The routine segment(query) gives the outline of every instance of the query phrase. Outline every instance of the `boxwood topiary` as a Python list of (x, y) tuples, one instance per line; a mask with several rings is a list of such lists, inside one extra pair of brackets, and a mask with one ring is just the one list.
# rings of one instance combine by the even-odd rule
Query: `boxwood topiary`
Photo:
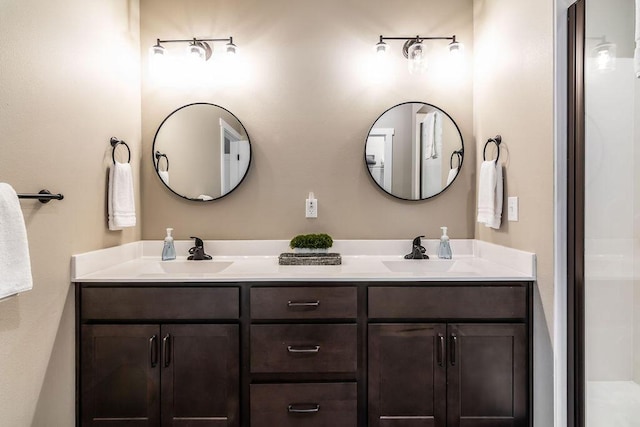
[(304, 235), (298, 235), (291, 239), (290, 244), (291, 248), (326, 249), (331, 247), (333, 243), (333, 239), (327, 234), (308, 234)]

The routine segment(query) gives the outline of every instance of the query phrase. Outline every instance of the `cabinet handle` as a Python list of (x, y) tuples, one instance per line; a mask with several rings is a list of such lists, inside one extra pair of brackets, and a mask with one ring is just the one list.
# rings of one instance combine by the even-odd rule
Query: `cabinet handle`
[(456, 362), (457, 339), (457, 338), (456, 334), (451, 333), (451, 343), (450, 356), (451, 360), (450, 361), (452, 366), (455, 366)]
[(288, 405), (288, 413), (299, 413), (308, 414), (315, 413), (319, 412), (320, 408), (320, 404), (310, 403), (294, 403)]
[(164, 338), (163, 337), (162, 352), (163, 350), (164, 367), (168, 367), (170, 365), (171, 359), (171, 336), (168, 332)]
[(444, 361), (445, 357), (445, 348), (444, 337), (442, 334), (438, 334), (438, 355), (437, 362), (439, 366), (443, 366)]
[(318, 353), (320, 349), (320, 345), (316, 345), (314, 346), (287, 346), (287, 349), (289, 353)]
[(151, 367), (154, 368), (157, 366), (158, 360), (158, 356), (157, 337), (158, 336), (154, 335), (149, 339), (149, 354)]
[(313, 301), (293, 301), (289, 300), (287, 304), (289, 308), (310, 308), (315, 309), (319, 307), (320, 302), (319, 300)]

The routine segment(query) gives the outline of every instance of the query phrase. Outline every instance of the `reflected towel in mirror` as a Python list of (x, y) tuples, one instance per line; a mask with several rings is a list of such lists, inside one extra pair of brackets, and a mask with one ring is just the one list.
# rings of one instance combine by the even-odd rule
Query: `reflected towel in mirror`
[(161, 179), (165, 184), (165, 185), (169, 186), (169, 175), (168, 171), (166, 171), (158, 170), (158, 173)]

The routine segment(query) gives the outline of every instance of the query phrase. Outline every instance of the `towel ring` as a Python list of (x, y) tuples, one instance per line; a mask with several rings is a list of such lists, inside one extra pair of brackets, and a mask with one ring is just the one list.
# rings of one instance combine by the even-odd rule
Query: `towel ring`
[(488, 139), (486, 143), (485, 144), (483, 152), (483, 160), (487, 161), (486, 156), (486, 150), (489, 143), (493, 143), (496, 145), (497, 149), (497, 155), (495, 161), (497, 162), (499, 158), (500, 152), (500, 145), (502, 141), (501, 135), (497, 135), (495, 136), (497, 137)]
[(168, 173), (169, 169), (169, 162), (168, 157), (164, 154), (158, 151), (155, 152), (156, 164), (156, 171), (159, 171), (160, 158), (164, 157), (166, 162), (166, 170)]
[(458, 150), (460, 151), (453, 151), (450, 158), (450, 169), (453, 169), (453, 162), (454, 156), (456, 157), (458, 161), (458, 165), (457, 168), (460, 168), (462, 161), (463, 150)]
[(110, 142), (110, 143), (113, 148), (112, 153), (112, 159), (114, 164), (116, 163), (115, 156), (115, 151), (118, 145), (122, 144), (123, 145), (127, 148), (128, 154), (128, 158), (127, 163), (130, 163), (131, 159), (131, 151), (129, 147), (126, 143), (125, 141), (117, 139), (116, 137), (111, 137)]

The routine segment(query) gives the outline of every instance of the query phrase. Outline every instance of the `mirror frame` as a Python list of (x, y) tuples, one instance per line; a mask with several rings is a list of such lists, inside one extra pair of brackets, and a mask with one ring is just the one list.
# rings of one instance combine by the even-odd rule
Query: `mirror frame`
[[(459, 127), (455, 121), (446, 111), (435, 105), (420, 101), (405, 101), (388, 108), (375, 119), (368, 132), (365, 138), (364, 150), (364, 154), (363, 158), (366, 169), (369, 176), (376, 186), (385, 193), (397, 199), (412, 202), (420, 202), (431, 199), (441, 194), (453, 185), (460, 173), (464, 160), (464, 140)], [(413, 199), (401, 197), (385, 190), (383, 186), (375, 180), (367, 163), (366, 152), (367, 141), (376, 124), (381, 117), (392, 109), (407, 104), (420, 104), (434, 108), (444, 114), (454, 125), (460, 138), (461, 147), (460, 150), (462, 154), (458, 168), (459, 170), (453, 180), (439, 192), (428, 197), (417, 199)]]
[[(152, 163), (154, 171), (161, 184), (176, 195), (186, 200), (200, 203), (203, 202), (213, 202), (222, 199), (235, 191), (245, 180), (250, 170), (253, 158), (253, 151), (249, 134), (242, 122), (238, 118), (237, 116), (227, 109), (219, 105), (207, 102), (196, 102), (184, 105), (174, 110), (164, 118), (156, 130), (153, 141), (151, 152)], [(230, 114), (235, 119), (236, 119), (246, 134), (249, 146), (249, 161), (247, 165), (247, 168), (243, 176), (234, 188), (221, 196), (208, 200), (190, 198), (178, 193), (165, 183), (163, 179), (160, 177), (156, 162), (156, 142), (159, 132), (166, 121), (179, 111), (185, 108), (196, 105), (208, 105), (220, 108)], [(161, 159), (157, 159), (158, 163)]]

